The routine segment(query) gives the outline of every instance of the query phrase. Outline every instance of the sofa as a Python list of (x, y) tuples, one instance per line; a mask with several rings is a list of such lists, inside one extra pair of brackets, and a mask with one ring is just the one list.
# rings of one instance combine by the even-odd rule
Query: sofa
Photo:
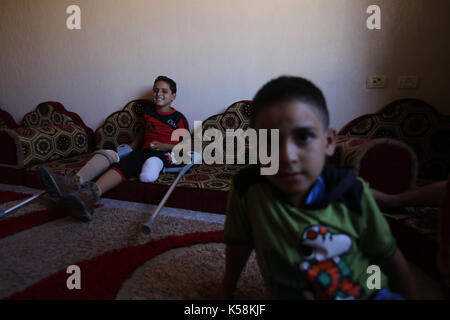
[(450, 172), (450, 115), (445, 115), (438, 112), (434, 107), (423, 101), (418, 99), (399, 99), (390, 103), (376, 113), (363, 115), (351, 121), (347, 124), (339, 131), (339, 135), (372, 139), (387, 138), (402, 142), (412, 148), (418, 160), (417, 177), (417, 186), (425, 185), (437, 181), (446, 180)]
[(2, 183), (36, 186), (27, 182), (27, 169), (37, 164), (43, 164), (58, 159), (64, 159), (83, 154), (90, 153), (94, 147), (93, 130), (86, 126), (81, 118), (75, 113), (66, 110), (64, 106), (57, 102), (48, 101), (40, 104), (32, 111), (26, 114), (18, 125), (6, 110), (0, 110), (0, 139), (2, 147), (0, 154), (0, 174)]
[[(405, 99), (393, 102), (376, 113), (361, 116), (351, 121), (339, 131), (335, 154), (327, 160), (339, 166), (352, 166), (372, 187), (388, 193), (398, 193), (434, 181), (448, 175), (449, 149), (444, 147), (449, 130), (449, 118), (439, 114), (429, 105), (419, 100)], [(94, 131), (86, 126), (78, 115), (65, 109), (59, 102), (43, 102), (16, 124), (7, 111), (0, 109), (0, 140), (4, 149), (0, 156), (0, 183), (23, 185), (40, 188), (36, 175), (37, 167), (44, 165), (57, 172), (68, 174), (75, 174), (97, 149), (115, 149), (118, 145), (131, 142), (142, 129), (141, 119), (143, 110), (152, 103), (148, 99), (132, 100), (122, 108), (108, 116), (99, 128)], [(448, 238), (442, 230), (448, 230), (448, 215), (445, 224), (439, 223), (439, 208), (403, 208), (398, 211), (386, 212), (386, 216), (399, 246), (405, 256), (437, 280), (442, 279), (436, 263), (438, 248), (448, 248), (448, 243), (441, 243)], [(233, 175), (247, 164), (200, 164), (192, 167), (178, 183), (165, 206), (224, 214), (226, 210), (226, 202)], [(174, 173), (163, 173), (155, 183), (142, 183), (137, 178), (127, 181), (105, 194), (106, 198), (158, 204), (176, 177)], [(250, 101), (244, 100), (233, 103), (221, 113), (210, 116), (202, 122), (202, 130), (215, 129), (225, 134), (227, 129), (248, 129), (251, 110)], [(437, 229), (441, 230), (440, 243), (437, 238)], [(246, 144), (246, 155), (250, 152)], [(222, 160), (228, 159), (225, 153)], [(203, 148), (209, 143), (204, 141)], [(433, 141), (437, 137), (439, 143)]]
[[(448, 179), (450, 172), (450, 116), (441, 114), (432, 106), (420, 99), (399, 99), (388, 104), (376, 113), (363, 115), (349, 122), (339, 131), (339, 135), (355, 138), (386, 139), (394, 140), (407, 145), (413, 150), (417, 158), (417, 180), (413, 188)], [(411, 261), (415, 263), (436, 279), (440, 279), (440, 274), (436, 266), (436, 259), (439, 247), (449, 247), (450, 243), (444, 243), (438, 239), (438, 233), (439, 227), (448, 231), (450, 226), (447, 221), (444, 227), (439, 219), (442, 218), (440, 207), (406, 207), (385, 212), (392, 231), (395, 235), (399, 246), (406, 257)], [(396, 165), (404, 165), (400, 159), (397, 164), (379, 171), (385, 174), (391, 174)], [(390, 187), (383, 191), (390, 193), (395, 193)], [(375, 189), (378, 185), (372, 185)]]
[[(31, 112), (25, 115), (18, 126), (0, 129), (0, 140), (7, 152), (0, 155), (0, 182), (40, 188), (36, 175), (37, 167), (44, 165), (59, 173), (72, 174), (76, 173), (92, 155), (95, 149), (115, 149), (118, 145), (131, 142), (136, 134), (143, 130), (141, 122), (142, 112), (152, 102), (146, 99), (132, 100), (120, 110), (109, 115), (100, 127), (93, 131), (85, 125), (78, 115), (65, 109), (59, 102), (45, 102), (40, 104)], [(413, 150), (405, 144), (388, 138), (375, 139), (342, 135), (338, 137), (335, 155), (328, 160), (340, 166), (353, 166), (371, 185), (388, 192), (399, 192), (407, 190), (416, 184), (417, 163)], [(227, 155), (223, 155), (224, 164), (201, 164), (193, 166), (178, 183), (166, 205), (171, 207), (225, 214), (227, 195), (234, 174), (247, 164), (225, 164)], [(106, 198), (157, 204), (163, 197), (176, 177), (174, 173), (165, 173), (154, 183), (142, 183), (137, 178), (127, 181), (105, 194)], [(202, 122), (202, 131), (216, 129), (225, 134), (226, 129), (248, 129), (251, 110), (250, 101), (244, 100), (233, 103), (223, 112), (209, 117)], [(390, 168), (389, 174), (382, 174), (386, 168)], [(3, 115), (3, 122), (7, 122), (8, 115)], [(246, 153), (250, 152), (246, 144)], [(210, 143), (203, 141), (204, 146)]]

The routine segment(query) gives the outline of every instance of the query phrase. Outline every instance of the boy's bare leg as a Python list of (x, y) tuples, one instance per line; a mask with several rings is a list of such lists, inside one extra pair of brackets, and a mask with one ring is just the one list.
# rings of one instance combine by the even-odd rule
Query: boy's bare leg
[(97, 176), (105, 171), (112, 164), (119, 160), (117, 153), (112, 150), (100, 150), (95, 152), (94, 156), (79, 170), (75, 176), (68, 176), (54, 173), (51, 169), (44, 167), (39, 168), (37, 174), (39, 181), (45, 190), (49, 193), (55, 204), (59, 200), (66, 194), (80, 189), (85, 182), (90, 181)]
[(112, 169), (110, 169), (97, 180), (95, 184), (99, 187), (99, 197), (118, 185), (123, 181), (121, 175), (116, 171)]
[(78, 171), (76, 175), (80, 178), (80, 184), (83, 184), (85, 182), (90, 181), (97, 176), (102, 173), (107, 169), (108, 169), (111, 164), (117, 162), (118, 158), (116, 152), (112, 150), (100, 150)]
[(402, 207), (407, 206), (440, 206), (442, 200), (445, 192), (446, 181), (441, 181), (398, 194), (390, 195), (377, 190), (371, 189), (374, 197), (377, 203), (380, 207), (385, 209)]
[(92, 219), (96, 202), (100, 199), (101, 195), (105, 193), (122, 182), (122, 177), (119, 173), (112, 169), (111, 169), (104, 173), (96, 183), (87, 183), (80, 188), (71, 190), (63, 195), (57, 204), (59, 207), (67, 209), (72, 216), (80, 221), (87, 222)]

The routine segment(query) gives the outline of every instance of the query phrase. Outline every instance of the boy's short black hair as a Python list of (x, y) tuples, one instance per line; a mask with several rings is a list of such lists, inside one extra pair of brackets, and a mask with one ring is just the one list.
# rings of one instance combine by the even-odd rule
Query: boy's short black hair
[(169, 86), (173, 94), (175, 94), (177, 90), (177, 87), (175, 81), (165, 76), (159, 76), (155, 79), (154, 84), (155, 84), (160, 81), (162, 81), (166, 82)]
[(320, 115), (326, 129), (329, 125), (329, 114), (325, 98), (321, 90), (310, 81), (301, 77), (287, 76), (280, 76), (280, 77), (273, 79), (264, 85), (256, 94), (251, 104), (252, 106), (252, 110), (250, 118), (250, 123), (252, 127), (255, 120), (262, 108), (269, 107), (276, 103), (292, 100), (298, 100), (307, 103), (316, 108)]

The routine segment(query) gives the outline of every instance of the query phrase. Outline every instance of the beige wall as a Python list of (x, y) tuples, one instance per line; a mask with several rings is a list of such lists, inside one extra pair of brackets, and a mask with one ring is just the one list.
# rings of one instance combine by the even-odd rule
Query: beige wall
[[(269, 79), (282, 74), (302, 75), (313, 80), (323, 89), (328, 101), (333, 125), (339, 128), (356, 116), (375, 111), (395, 98), (412, 97), (424, 99), (435, 106), (442, 112), (450, 114), (450, 90), (448, 73), (450, 69), (449, 22), (450, 0), (158, 0), (0, 0), (0, 106), (10, 112), (17, 121), (40, 102), (48, 100), (60, 101), (69, 109), (80, 114), (88, 126), (96, 129), (107, 115), (121, 108), (132, 99), (148, 97), (154, 77), (161, 74), (171, 76), (178, 82), (179, 92), (174, 105), (188, 117), (191, 123), (223, 110), (234, 101), (252, 98), (258, 88)], [(371, 31), (366, 28), (366, 8), (371, 4), (380, 5), (382, 12), (382, 31)], [(66, 30), (66, 9), (71, 3), (81, 6), (82, 30)], [(421, 75), (420, 90), (404, 91), (396, 89), (397, 75)], [(389, 78), (389, 87), (383, 90), (369, 90), (364, 87), (367, 74), (386, 74)]]

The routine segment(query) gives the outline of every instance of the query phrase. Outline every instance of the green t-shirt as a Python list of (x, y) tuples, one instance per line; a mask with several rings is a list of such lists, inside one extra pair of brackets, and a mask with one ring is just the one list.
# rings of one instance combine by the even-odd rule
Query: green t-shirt
[[(378, 208), (367, 184), (361, 178), (356, 179), (362, 186), (360, 196), (360, 212), (353, 211), (344, 202), (335, 201), (320, 209), (312, 209), (298, 208), (284, 201), (270, 183), (261, 181), (250, 184), (243, 194), (238, 194), (235, 180), (229, 195), (227, 214), (225, 225), (224, 240), (227, 245), (246, 245), (254, 248), (263, 278), (273, 297), (279, 299), (302, 299), (304, 289), (313, 293), (316, 299), (368, 299), (375, 289), (369, 289), (366, 283), (372, 273), (367, 270), (372, 258), (386, 259), (392, 256), (396, 249), (396, 244), (386, 220)], [(381, 287), (387, 287), (387, 277), (381, 272)]]

